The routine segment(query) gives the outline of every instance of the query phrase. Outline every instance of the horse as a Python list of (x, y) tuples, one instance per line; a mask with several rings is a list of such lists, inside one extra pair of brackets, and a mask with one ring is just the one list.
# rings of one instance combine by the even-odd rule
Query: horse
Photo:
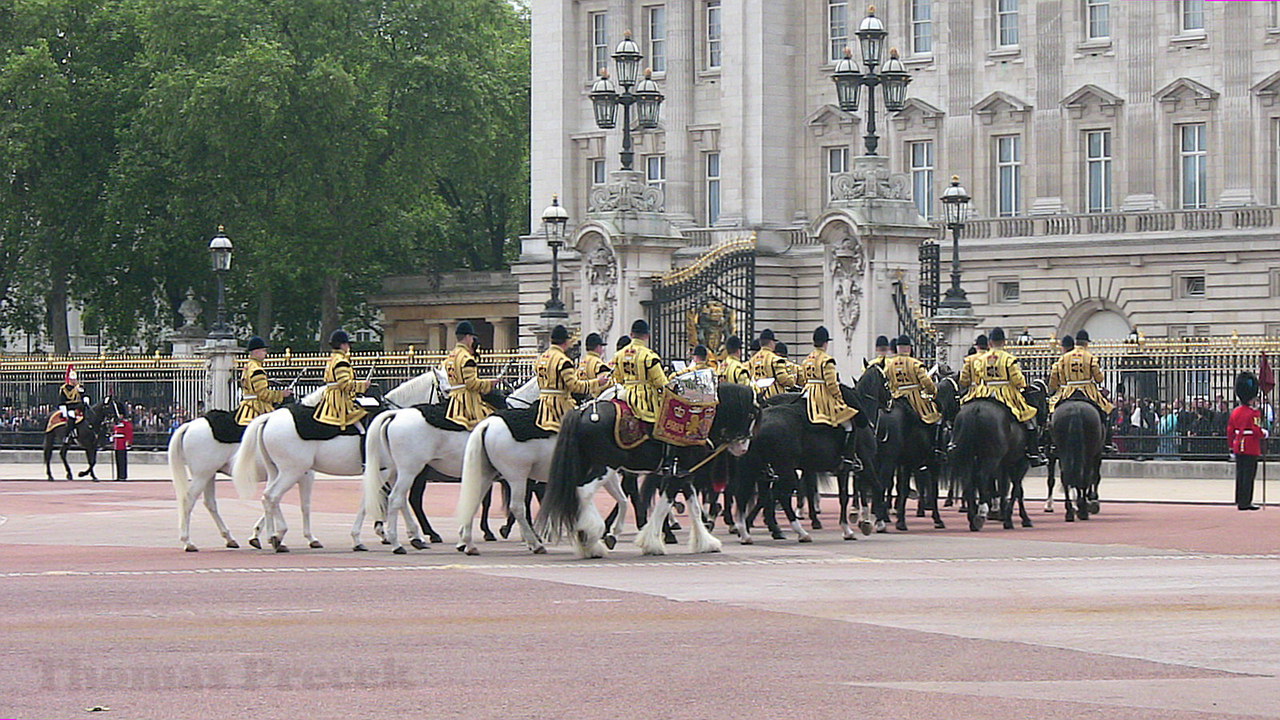
[[(618, 407), (612, 402), (599, 402), (569, 411), (562, 420), (544, 500), (536, 523), (543, 536), (556, 541), (568, 534), (579, 557), (603, 558), (608, 549), (604, 539), (607, 529), (593, 499), (608, 470), (628, 470), (642, 475), (640, 499), (648, 505), (648, 520), (633, 542), (647, 555), (665, 555), (662, 531), (678, 491), (688, 496), (691, 519), (690, 550), (694, 553), (719, 552), (721, 544), (706, 528), (700, 491), (689, 476), (713, 453), (704, 446), (677, 448), (650, 438), (632, 450), (621, 449), (613, 439)], [(758, 413), (754, 391), (751, 387), (721, 382), (717, 389), (718, 407), (708, 440), (734, 456), (741, 457), (749, 449)]]
[[(896, 475), (897, 481), (895, 502), (896, 530), (904, 532), (909, 530), (906, 520), (906, 509), (912, 478), (916, 479), (919, 501), (922, 510), (931, 509), (935, 529), (946, 528), (938, 507), (938, 461), (934, 450), (937, 428), (923, 422), (907, 400), (892, 403), (889, 409), (880, 415), (877, 436), (878, 443), (877, 454), (881, 486), (887, 489), (893, 485)], [(873, 366), (867, 371), (883, 374), (880, 366)]]
[[(268, 481), (262, 497), (265, 528), (269, 531), (268, 540), (277, 552), (289, 551), (282, 541), (288, 529), (278, 503), (286, 491), (297, 483), (303, 509), (303, 533), (312, 548), (324, 547), (311, 533), (309, 511), (310, 497), (316, 471), (342, 476), (357, 476), (363, 473), (361, 446), (363, 439), (358, 435), (339, 435), (327, 440), (304, 440), (299, 437), (291, 409), (275, 410), (257, 417), (245, 428), (241, 449), (236, 455), (231, 476), (242, 499), (250, 499), (258, 483)], [(437, 395), (437, 375), (433, 370), (406, 381), (386, 394), (385, 399), (392, 405), (403, 407), (426, 401)], [(359, 536), (368, 501), (361, 504), (352, 530), (353, 550), (366, 550)], [(301, 405), (314, 408), (323, 393), (323, 387), (303, 398)], [(375, 423), (392, 410), (374, 417)], [(376, 472), (377, 458), (369, 458)], [(427, 546), (419, 536), (415, 545)]]
[(72, 423), (66, 421), (45, 430), (43, 445), (43, 457), (48, 481), (54, 481), (50, 467), (52, 453), (55, 446), (59, 446), (59, 455), (66, 472), (66, 480), (73, 480), (73, 472), (67, 458), (68, 450), (72, 447), (70, 435), (74, 434), (76, 445), (85, 451), (89, 468), (78, 473), (78, 477), (90, 476), (94, 482), (100, 482), (95, 473), (96, 455), (99, 447), (103, 445), (111, 428), (111, 423), (119, 417), (118, 410), (115, 404), (109, 396), (101, 404), (90, 406), (86, 405), (83, 418), (72, 430)]
[[(741, 544), (752, 544), (749, 519), (755, 507), (764, 503), (766, 522), (776, 538), (782, 533), (776, 527), (773, 504), (780, 503), (792, 529), (801, 543), (812, 542), (812, 537), (802, 526), (790, 501), (797, 488), (797, 472), (816, 478), (817, 473), (832, 473), (836, 476), (840, 499), (839, 519), (845, 541), (857, 539), (848, 517), (850, 471), (856, 462), (861, 464), (859, 488), (865, 488), (867, 479), (874, 488), (876, 456), (875, 437), (868, 420), (879, 410), (879, 404), (865, 387), (860, 390), (841, 385), (841, 393), (846, 404), (859, 410), (851, 438), (841, 429), (809, 422), (806, 403), (800, 393), (784, 393), (769, 399), (762, 410), (751, 448), (740, 458), (733, 482), (734, 528)], [(867, 503), (860, 504), (859, 525), (868, 535), (871, 526)], [(809, 495), (811, 513), (816, 502)], [(873, 491), (859, 497), (875, 497)]]
[[(407, 552), (399, 540), (395, 514), (405, 505), (407, 495), (419, 476), (427, 467), (445, 477), (460, 478), (463, 474), (463, 461), (468, 440), (473, 433), (462, 429), (448, 430), (431, 425), (417, 408), (404, 408), (383, 413), (369, 424), (365, 468), (362, 474), (365, 505), (365, 512), (377, 518), (381, 503), (381, 487), (390, 482), (391, 488), (387, 501), (384, 535), (396, 555)], [(533, 378), (507, 397), (507, 402), (532, 404), (538, 393), (537, 378)], [(528, 477), (520, 479), (522, 486), (512, 497), (524, 497), (523, 481)], [(424, 549), (417, 543), (412, 543), (416, 549)]]
[[(956, 414), (954, 429), (954, 449), (951, 454), (953, 478), (961, 484), (970, 531), (980, 531), (988, 516), (990, 507), (998, 498), (1004, 527), (1011, 530), (1014, 526), (1012, 520), (1013, 506), (1021, 494), (1021, 483), (1030, 465), (1025, 453), (1025, 430), (1004, 405), (995, 400), (985, 398), (962, 404)], [(1020, 515), (1023, 527), (1031, 527), (1031, 520), (1020, 502)]]
[[(1088, 520), (1092, 509), (1090, 493), (1095, 493), (1099, 482), (1103, 447), (1105, 443), (1105, 429), (1096, 406), (1086, 400), (1068, 398), (1057, 404), (1050, 420), (1050, 430), (1058, 459), (1061, 465), (1066, 521), (1073, 522), (1078, 511), (1080, 520)], [(1046, 508), (1050, 508), (1053, 488), (1053, 475), (1049, 474), (1049, 492)], [(1072, 490), (1076, 495), (1076, 507), (1072, 503)]]

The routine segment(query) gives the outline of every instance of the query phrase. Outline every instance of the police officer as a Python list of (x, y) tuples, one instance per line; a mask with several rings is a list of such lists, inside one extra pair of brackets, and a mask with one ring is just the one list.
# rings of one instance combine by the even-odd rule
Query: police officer
[(459, 323), (455, 331), (457, 344), (447, 357), (444, 363), (450, 386), (449, 400), (446, 412), (446, 419), (470, 430), (494, 411), (484, 401), (483, 396), (493, 391), (494, 381), (479, 378), (475, 348), (478, 338), (471, 322), (464, 320)]
[(331, 334), (329, 341), (332, 351), (324, 371), (325, 388), (321, 399), (314, 413), (314, 417), (318, 422), (343, 428), (354, 424), (363, 435), (364, 427), (360, 422), (367, 413), (355, 400), (356, 396), (368, 389), (369, 381), (358, 381), (350, 361), (350, 338), (344, 330), (338, 329)]
[(1016, 357), (1003, 349), (1006, 338), (1002, 328), (997, 327), (992, 330), (989, 336), (990, 350), (980, 356), (980, 360), (966, 366), (962, 372), (961, 383), (962, 388), (967, 386), (970, 390), (961, 404), (986, 398), (993, 398), (1007, 407), (1026, 431), (1025, 443), (1027, 459), (1034, 466), (1041, 466), (1048, 463), (1039, 448), (1038, 429), (1036, 425), (1037, 410), (1027, 403), (1022, 393), (1026, 386), (1026, 382)]
[(743, 346), (741, 338), (735, 334), (726, 339), (726, 356), (719, 369), (719, 374), (721, 381), (750, 386), (752, 385), (751, 373), (749, 367), (742, 361), (741, 357)]
[(764, 329), (759, 336), (760, 350), (749, 360), (753, 381), (759, 387), (761, 380), (773, 379), (772, 383), (760, 389), (759, 394), (762, 400), (788, 391), (796, 385), (796, 378), (790, 371), (786, 360), (775, 353), (776, 339), (772, 329)]
[(562, 417), (575, 406), (572, 394), (595, 395), (607, 384), (609, 375), (604, 369), (588, 382), (579, 379), (572, 360), (566, 355), (570, 337), (568, 331), (563, 325), (558, 325), (551, 331), (550, 346), (538, 358), (535, 369), (540, 391), (538, 400), (539, 406), (536, 423), (539, 428), (552, 432), (559, 432)]
[(235, 421), (242, 426), (248, 425), (254, 418), (272, 411), (275, 407), (293, 394), (291, 389), (278, 390), (270, 387), (267, 374), (262, 365), (268, 351), (268, 346), (261, 337), (254, 336), (249, 339), (247, 347), (249, 358), (241, 373), (240, 384), (242, 391), (242, 398), (235, 415)]
[(858, 411), (845, 403), (839, 383), (836, 360), (825, 351), (831, 338), (826, 326), (819, 326), (812, 334), (814, 349), (805, 359), (801, 367), (805, 381), (807, 414), (810, 422), (852, 430), (851, 422)]
[(662, 390), (669, 382), (659, 355), (648, 346), (650, 331), (648, 323), (642, 319), (638, 319), (631, 326), (630, 341), (615, 357), (613, 376), (615, 381), (624, 387), (626, 400), (637, 418), (644, 422), (655, 423), (660, 406)]

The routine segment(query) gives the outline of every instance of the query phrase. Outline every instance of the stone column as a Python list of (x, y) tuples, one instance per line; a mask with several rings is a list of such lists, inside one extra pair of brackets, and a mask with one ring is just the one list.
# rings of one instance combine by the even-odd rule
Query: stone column
[(210, 339), (203, 347), (196, 350), (196, 354), (205, 358), (206, 376), (204, 391), (205, 406), (206, 410), (217, 410), (234, 411), (236, 404), (234, 389), (236, 384), (234, 369), (236, 356), (242, 350), (235, 339)]
[(674, 226), (694, 226), (694, 199), (700, 165), (692, 147), (688, 126), (692, 117), (694, 103), (693, 82), (697, 70), (694, 37), (696, 3), (667, 3), (667, 69), (662, 89), (667, 97), (661, 108), (661, 122), (665, 132), (666, 172), (666, 213)]
[(448, 323), (436, 323), (434, 327), (434, 331), (429, 339), (433, 350), (448, 351), (452, 347), (449, 341), (449, 333), (450, 329)]
[(515, 337), (515, 327), (516, 320), (512, 318), (499, 317), (501, 318), (486, 318), (486, 321), (490, 323), (494, 326), (494, 349), (499, 351), (508, 352), (516, 350)]
[(974, 315), (972, 308), (953, 310), (941, 307), (932, 319), (932, 324), (940, 333), (938, 353), (940, 360), (944, 359), (949, 369), (955, 373), (961, 370), (964, 356), (974, 337), (974, 331), (981, 319)]

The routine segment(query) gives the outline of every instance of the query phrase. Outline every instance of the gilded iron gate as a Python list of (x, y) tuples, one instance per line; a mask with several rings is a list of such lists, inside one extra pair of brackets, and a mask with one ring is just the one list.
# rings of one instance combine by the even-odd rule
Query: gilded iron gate
[(919, 291), (920, 306), (922, 314), (927, 318), (933, 317), (938, 306), (940, 289), (940, 261), (939, 244), (930, 240), (922, 243), (919, 249), (920, 276)]
[(666, 361), (688, 358), (692, 347), (698, 344), (706, 345), (713, 353), (723, 356), (725, 339), (736, 334), (743, 338), (744, 344), (754, 335), (755, 265), (755, 247), (753, 239), (725, 243), (714, 248), (689, 266), (669, 273), (655, 282), (651, 300), (645, 303), (653, 333), (653, 346)]

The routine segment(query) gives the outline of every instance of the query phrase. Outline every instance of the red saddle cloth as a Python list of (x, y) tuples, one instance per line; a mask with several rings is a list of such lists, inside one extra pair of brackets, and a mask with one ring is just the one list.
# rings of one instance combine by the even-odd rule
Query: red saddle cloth
[(614, 427), (614, 439), (619, 448), (626, 450), (634, 449), (649, 439), (652, 425), (637, 418), (630, 405), (621, 399), (612, 399), (616, 412), (616, 419)]
[(716, 402), (693, 402), (669, 390), (664, 389), (662, 402), (653, 435), (655, 439), (679, 447), (689, 447), (703, 445), (707, 442), (716, 414), (717, 408)]

